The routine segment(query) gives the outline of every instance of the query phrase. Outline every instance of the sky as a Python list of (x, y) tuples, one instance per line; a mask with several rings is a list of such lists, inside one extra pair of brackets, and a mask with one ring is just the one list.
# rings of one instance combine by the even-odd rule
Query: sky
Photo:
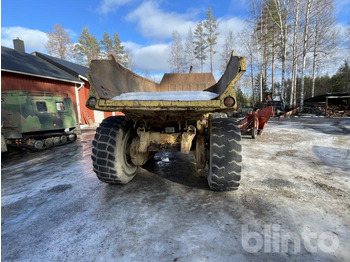
[[(110, 35), (117, 31), (125, 47), (133, 53), (135, 71), (150, 74), (157, 74), (171, 71), (168, 62), (170, 49), (171, 37), (173, 30), (177, 30), (184, 39), (190, 27), (194, 33), (196, 24), (200, 21), (205, 19), (208, 7), (212, 8), (214, 16), (218, 18), (220, 24), (219, 31), (218, 48), (223, 44), (225, 34), (229, 29), (234, 33), (239, 31), (246, 26), (245, 20), (248, 16), (249, 0), (175, 0), (92, 0), (88, 1), (76, 0), (44, 0), (33, 0), (29, 1), (17, 0), (1, 0), (1, 45), (13, 48), (12, 40), (18, 37), (25, 41), (26, 52), (30, 53), (36, 51), (47, 53), (45, 46), (47, 39), (46, 33), (52, 31), (55, 24), (59, 23), (67, 30), (73, 42), (77, 41), (84, 26), (88, 27), (89, 31), (100, 40), (106, 30)], [(346, 27), (350, 21), (350, 0), (336, 0), (337, 25), (342, 29)], [(218, 64), (219, 55), (217, 54), (213, 63)], [(208, 72), (209, 68), (208, 62), (204, 69)], [(217, 65), (214, 69), (216, 75), (219, 69)]]

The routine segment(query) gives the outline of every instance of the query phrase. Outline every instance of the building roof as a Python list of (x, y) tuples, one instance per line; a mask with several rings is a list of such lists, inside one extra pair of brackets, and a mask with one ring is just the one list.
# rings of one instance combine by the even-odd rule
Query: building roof
[(76, 77), (82, 76), (83, 77), (87, 77), (87, 76), (89, 69), (88, 67), (77, 64), (61, 59), (51, 56), (38, 52), (34, 52), (33, 55), (34, 55), (41, 58), (50, 63), (53, 64), (63, 70)]
[(4, 71), (21, 74), (34, 76), (63, 81), (77, 83), (84, 83), (79, 79), (63, 70), (48, 62), (38, 57), (22, 52), (9, 48), (1, 46), (1, 70)]
[(327, 98), (330, 99), (349, 99), (350, 97), (350, 93), (327, 93), (320, 95), (303, 100), (306, 102), (325, 102)]

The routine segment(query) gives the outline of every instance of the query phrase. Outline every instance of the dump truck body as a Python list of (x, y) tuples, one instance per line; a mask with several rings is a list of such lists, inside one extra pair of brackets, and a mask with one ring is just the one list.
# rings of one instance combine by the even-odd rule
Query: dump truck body
[[(130, 114), (135, 117), (156, 116), (157, 114), (181, 117), (185, 119), (195, 119), (204, 114), (214, 112), (232, 111), (236, 109), (236, 103), (230, 106), (226, 106), (224, 102), (226, 98), (236, 98), (234, 85), (246, 70), (245, 59), (241, 57), (232, 56), (230, 61), (221, 79), (216, 84), (214, 77), (210, 74), (193, 73), (191, 74), (165, 74), (160, 84), (154, 82), (140, 76), (124, 68), (113, 60), (93, 61), (90, 66), (89, 80), (91, 85), (87, 107), (94, 110), (109, 111), (121, 111), (127, 115)], [(201, 101), (179, 101), (157, 100), (113, 100), (111, 99), (124, 93), (137, 92), (166, 92), (168, 91), (205, 91), (217, 94), (216, 99)], [(96, 104), (93, 103), (94, 99), (96, 99)]]
[(46, 92), (22, 91), (5, 91), (1, 93), (1, 118), (3, 139), (6, 145), (20, 147), (25, 147), (31, 149), (41, 149), (55, 145), (63, 144), (69, 142), (75, 141), (76, 136), (72, 131), (76, 125), (76, 119), (72, 102), (67, 94), (62, 94)]
[[(222, 77), (217, 83), (211, 73), (193, 73), (185, 74), (165, 74), (160, 84), (154, 82), (140, 76), (124, 68), (113, 59), (109, 60), (92, 61), (89, 72), (90, 90), (86, 106), (92, 110), (111, 111), (122, 111), (126, 118), (112, 117), (105, 119), (97, 130), (93, 146), (92, 155), (94, 170), (100, 180), (109, 183), (120, 183), (124, 184), (130, 181), (136, 173), (137, 167), (142, 165), (152, 156), (152, 152), (163, 151), (180, 151), (185, 154), (191, 151), (195, 153), (198, 168), (203, 168), (209, 163), (209, 170), (208, 181), (210, 188), (221, 191), (236, 189), (238, 185), (241, 159), (240, 132), (237, 124), (233, 119), (229, 119), (225, 113), (234, 111), (237, 107), (235, 89), (235, 84), (246, 70), (245, 58), (232, 56)], [(226, 167), (225, 161), (231, 165)]]

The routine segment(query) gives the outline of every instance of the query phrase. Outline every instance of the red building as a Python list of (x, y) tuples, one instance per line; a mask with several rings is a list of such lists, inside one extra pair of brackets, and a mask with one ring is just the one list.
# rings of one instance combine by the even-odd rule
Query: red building
[(23, 41), (16, 39), (14, 42), (15, 49), (11, 49), (6, 47), (1, 47), (1, 91), (18, 90), (43, 91), (50, 92), (67, 93), (73, 103), (78, 122), (81, 124), (87, 124), (100, 123), (104, 118), (116, 114), (109, 112), (92, 111), (85, 106), (89, 90), (89, 83), (87, 78), (88, 68), (83, 66), (50, 56), (37, 52), (30, 54), (25, 53)]

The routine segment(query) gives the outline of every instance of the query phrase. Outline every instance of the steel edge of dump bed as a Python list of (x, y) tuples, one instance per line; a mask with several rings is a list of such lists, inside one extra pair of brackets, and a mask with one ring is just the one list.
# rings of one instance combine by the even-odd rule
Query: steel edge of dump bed
[[(246, 62), (244, 57), (235, 57), (239, 59), (237, 73), (232, 80), (228, 82), (225, 89), (219, 94), (218, 98), (206, 101), (183, 101), (145, 100), (141, 101), (135, 100), (113, 100), (100, 97), (93, 82), (89, 72), (88, 78), (90, 83), (90, 89), (88, 99), (86, 105), (88, 108), (93, 110), (108, 111), (138, 111), (142, 110), (159, 111), (166, 109), (172, 111), (180, 111), (197, 110), (202, 111), (205, 113), (227, 111), (232, 111), (236, 109), (237, 105), (236, 101), (232, 107), (226, 106), (224, 102), (225, 98), (230, 97), (235, 98), (235, 83), (239, 80), (246, 70)], [(231, 64), (235, 56), (231, 56), (230, 62), (228, 64), (225, 72), (216, 84), (217, 85), (226, 78), (230, 75)], [(89, 105), (89, 99), (96, 99), (96, 105), (94, 106)], [(129, 71), (134, 75), (134, 72)]]

